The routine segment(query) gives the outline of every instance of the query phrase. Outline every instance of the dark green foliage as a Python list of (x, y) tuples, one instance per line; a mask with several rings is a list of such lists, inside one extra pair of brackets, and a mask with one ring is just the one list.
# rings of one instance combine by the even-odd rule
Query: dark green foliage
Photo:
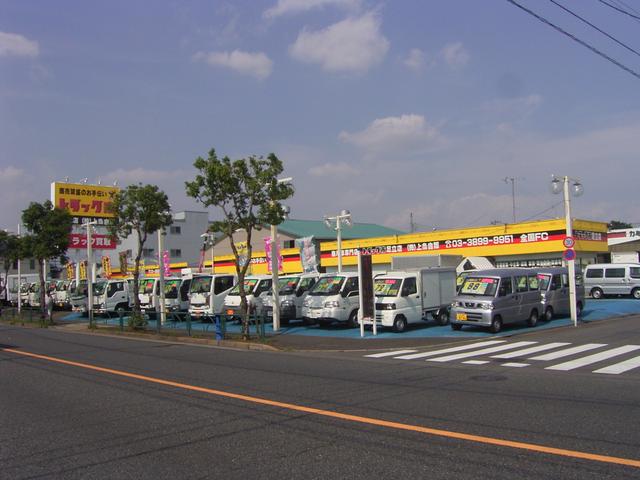
[(633, 225), (629, 223), (617, 220), (613, 220), (608, 223), (608, 226), (609, 230), (620, 229), (624, 229), (633, 228)]
[(211, 223), (210, 232), (219, 232), (230, 239), (231, 247), (234, 255), (236, 271), (240, 285), (241, 307), (245, 313), (243, 317), (243, 336), (248, 337), (248, 321), (246, 297), (243, 281), (250, 263), (240, 265), (238, 252), (233, 241), (233, 233), (240, 228), (247, 232), (247, 256), (251, 259), (252, 251), (251, 238), (253, 230), (264, 225), (277, 225), (283, 221), (285, 213), (281, 202), (291, 197), (295, 191), (289, 183), (278, 183), (278, 177), (283, 171), (283, 163), (272, 153), (265, 158), (253, 156), (246, 159), (232, 160), (226, 156), (220, 160), (217, 156), (215, 150), (210, 149), (207, 160), (198, 156), (193, 165), (199, 172), (193, 181), (185, 183), (187, 195), (194, 198), (206, 207), (218, 207), (222, 213), (222, 219)]

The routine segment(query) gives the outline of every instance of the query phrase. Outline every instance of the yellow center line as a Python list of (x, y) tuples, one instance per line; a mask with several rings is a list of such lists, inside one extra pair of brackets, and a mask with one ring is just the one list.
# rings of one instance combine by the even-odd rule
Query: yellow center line
[(422, 433), (436, 436), (517, 449), (553, 455), (640, 468), (640, 460), (610, 456), (527, 443), (433, 428), (418, 425), (406, 424), (326, 410), (262, 398), (202, 387), (137, 374), (63, 359), (4, 347), (4, 351), (24, 356), (114, 375), (172, 387), (185, 390), (198, 392), (264, 405), (348, 421), (400, 430)]

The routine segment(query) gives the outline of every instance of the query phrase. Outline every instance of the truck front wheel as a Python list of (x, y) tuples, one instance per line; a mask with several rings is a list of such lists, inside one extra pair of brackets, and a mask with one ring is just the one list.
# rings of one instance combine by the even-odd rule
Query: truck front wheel
[(404, 332), (406, 330), (407, 326), (407, 321), (405, 317), (401, 315), (399, 315), (394, 319), (393, 330), (398, 333)]
[(358, 320), (358, 309), (354, 309), (351, 313), (348, 319), (347, 324), (349, 327), (354, 328), (358, 326), (359, 325)]
[(437, 323), (442, 326), (448, 325), (449, 321), (449, 313), (447, 309), (441, 309), (438, 314), (437, 317)]

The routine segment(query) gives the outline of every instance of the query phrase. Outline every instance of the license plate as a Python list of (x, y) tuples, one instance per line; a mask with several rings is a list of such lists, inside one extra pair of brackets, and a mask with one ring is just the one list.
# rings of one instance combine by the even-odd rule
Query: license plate
[(467, 319), (467, 314), (465, 313), (456, 313), (456, 320), (461, 321), (466, 321)]

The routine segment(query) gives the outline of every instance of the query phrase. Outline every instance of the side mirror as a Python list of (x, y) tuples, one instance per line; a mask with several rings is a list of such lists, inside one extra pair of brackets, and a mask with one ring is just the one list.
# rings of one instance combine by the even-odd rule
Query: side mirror
[(498, 297), (504, 297), (506, 294), (506, 289), (501, 287), (498, 291)]
[(304, 292), (305, 291), (301, 288), (297, 288), (299, 289), (296, 289), (295, 295), (298, 297), (300, 297)]

